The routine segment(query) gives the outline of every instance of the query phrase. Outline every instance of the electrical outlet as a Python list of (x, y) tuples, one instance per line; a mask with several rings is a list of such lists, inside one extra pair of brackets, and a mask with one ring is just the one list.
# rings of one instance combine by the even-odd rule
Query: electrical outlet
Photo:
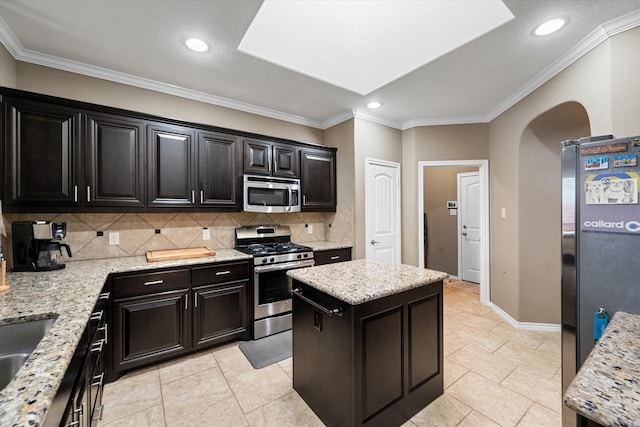
[(206, 228), (203, 228), (202, 233), (202, 239), (205, 240), (210, 240), (211, 236), (210, 235), (210, 229)]
[(311, 224), (309, 224), (307, 228), (308, 230), (308, 234), (313, 234), (313, 225)]
[(504, 219), (506, 218), (506, 208), (501, 208), (501, 218)]
[(109, 245), (119, 245), (119, 232), (110, 232), (109, 235)]

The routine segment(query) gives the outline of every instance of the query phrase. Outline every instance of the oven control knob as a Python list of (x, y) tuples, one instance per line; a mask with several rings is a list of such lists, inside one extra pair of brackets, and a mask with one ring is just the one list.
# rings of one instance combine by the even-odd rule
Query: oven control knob
[(275, 262), (275, 258), (273, 257), (271, 257), (269, 261), (272, 263)]
[(263, 264), (266, 264), (268, 260), (265, 258), (263, 258), (262, 261)]
[(297, 257), (299, 259), (303, 258), (302, 257), (302, 255), (298, 254)]
[(305, 253), (303, 256), (305, 257), (303, 258), (307, 258), (308, 256), (309, 255)]

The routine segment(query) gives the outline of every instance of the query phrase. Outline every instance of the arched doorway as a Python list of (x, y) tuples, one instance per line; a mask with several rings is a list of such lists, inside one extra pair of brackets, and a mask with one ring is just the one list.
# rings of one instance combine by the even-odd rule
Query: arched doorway
[(559, 324), (561, 320), (561, 237), (560, 232), (561, 210), (561, 142), (590, 135), (590, 124), (587, 112), (582, 105), (576, 102), (567, 102), (550, 109), (531, 121), (524, 131), (520, 142), (518, 161), (519, 227), (519, 255), (520, 275), (518, 285), (520, 289), (520, 320), (525, 322)]

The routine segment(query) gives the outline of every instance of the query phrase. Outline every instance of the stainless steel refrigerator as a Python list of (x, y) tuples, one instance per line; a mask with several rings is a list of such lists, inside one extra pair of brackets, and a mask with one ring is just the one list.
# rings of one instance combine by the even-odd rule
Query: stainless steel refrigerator
[[(562, 142), (562, 389), (563, 395), (579, 368), (588, 356), (595, 343), (594, 333), (595, 313), (602, 307), (610, 317), (618, 311), (640, 314), (640, 206), (639, 202), (640, 170), (637, 159), (640, 155), (640, 136), (616, 139), (611, 136), (600, 136)], [(586, 421), (568, 409), (563, 407), (563, 426), (586, 426)]]

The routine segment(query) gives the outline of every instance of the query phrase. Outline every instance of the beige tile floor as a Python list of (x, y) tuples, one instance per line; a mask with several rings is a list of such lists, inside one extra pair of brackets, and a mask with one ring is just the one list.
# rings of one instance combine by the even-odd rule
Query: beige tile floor
[[(445, 391), (442, 396), (405, 423), (403, 427), (438, 426), (499, 426), (540, 427), (561, 425), (560, 333), (517, 330), (488, 308), (482, 306), (472, 286), (462, 283), (451, 283), (444, 287), (444, 375)], [(105, 410), (100, 427), (127, 426), (225, 426), (323, 426), (321, 422), (292, 388), (292, 358), (259, 370), (254, 370), (235, 343), (128, 374), (105, 387), (104, 398)]]

